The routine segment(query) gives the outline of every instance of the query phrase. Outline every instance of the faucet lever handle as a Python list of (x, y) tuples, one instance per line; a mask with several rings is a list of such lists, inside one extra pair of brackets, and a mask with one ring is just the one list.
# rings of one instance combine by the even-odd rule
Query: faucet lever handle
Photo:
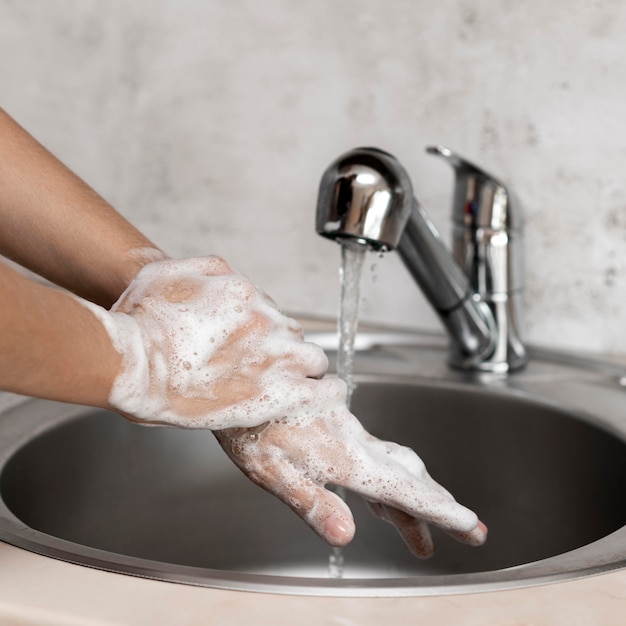
[[(517, 203), (513, 203), (510, 192), (500, 180), (460, 156), (445, 146), (429, 146), (426, 152), (445, 159), (455, 171), (455, 182), (452, 206), (454, 259), (468, 278), (476, 300), (491, 310), (496, 325), (495, 346), (488, 359), (480, 363), (479, 368), (489, 371), (505, 371), (519, 368), (525, 364), (527, 357), (521, 337), (523, 280), (522, 273), (522, 217)], [(452, 357), (453, 363), (457, 357), (453, 352)], [(463, 356), (457, 360), (463, 364)]]
[(439, 156), (447, 160), (450, 164), (457, 172), (464, 169), (473, 170), (489, 178), (489, 175), (485, 173), (472, 163), (456, 153), (451, 149), (442, 145), (435, 145), (426, 147), (426, 153), (436, 156)]
[(521, 218), (518, 211), (512, 208), (511, 194), (505, 185), (500, 180), (459, 155), (446, 146), (437, 145), (426, 147), (426, 153), (441, 157), (451, 165), (455, 172), (455, 183), (452, 207), (452, 219), (458, 224), (464, 225), (469, 228), (486, 228), (509, 231), (521, 229)]

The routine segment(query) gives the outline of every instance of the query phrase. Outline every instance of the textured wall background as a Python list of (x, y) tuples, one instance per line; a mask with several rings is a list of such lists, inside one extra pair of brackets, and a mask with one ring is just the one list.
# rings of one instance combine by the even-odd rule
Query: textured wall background
[[(447, 232), (452, 175), (445, 164), (424, 154), (425, 144), (446, 143), (508, 182), (522, 201), (526, 214), (528, 339), (536, 343), (626, 353), (626, 185), (624, 174), (626, 159), (626, 4), (619, 0), (481, 0), (297, 0), (177, 0), (0, 0), (0, 104), (161, 246), (176, 255), (220, 254), (266, 289), (286, 310), (334, 315), (337, 310), (339, 247), (314, 235), (313, 218), (318, 180), (326, 165), (344, 149), (371, 143), (395, 153), (413, 176), (416, 192), (442, 231)], [(381, 259), (373, 257), (364, 280), (364, 319), (422, 327), (439, 325), (394, 254)]]

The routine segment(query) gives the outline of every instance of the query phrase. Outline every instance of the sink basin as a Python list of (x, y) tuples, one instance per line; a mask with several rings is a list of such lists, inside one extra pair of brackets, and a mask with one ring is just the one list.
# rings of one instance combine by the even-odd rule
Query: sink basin
[[(442, 339), (422, 334), (362, 334), (356, 365), (358, 384), (352, 409), (372, 434), (415, 448), (435, 478), (452, 491), (459, 501), (476, 510), (491, 530), (487, 544), (479, 549), (463, 546), (435, 530), (436, 556), (424, 562), (412, 557), (393, 528), (373, 518), (358, 497), (347, 495), (357, 521), (356, 539), (344, 550), (345, 566), (342, 579), (329, 577), (329, 548), (284, 505), (246, 479), (225, 456), (210, 432), (137, 427), (111, 412), (30, 399), (0, 417), (0, 539), (38, 553), (112, 571), (212, 587), (281, 593), (340, 595), (418, 595), (479, 591), (568, 579), (626, 566), (626, 395), (624, 373), (618, 366), (535, 350), (527, 370), (508, 378), (449, 370), (444, 363), (445, 347)], [(330, 335), (309, 337), (328, 346), (331, 359)]]

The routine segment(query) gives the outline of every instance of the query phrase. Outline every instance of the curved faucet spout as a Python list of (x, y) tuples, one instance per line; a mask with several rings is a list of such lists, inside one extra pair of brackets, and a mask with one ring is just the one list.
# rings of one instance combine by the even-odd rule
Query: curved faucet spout
[(320, 235), (334, 239), (354, 239), (375, 250), (391, 250), (397, 247), (411, 213), (413, 197), (411, 180), (405, 170), (393, 156), (376, 148), (357, 148), (346, 153), (333, 162), (323, 174), (319, 189), (316, 220), (317, 231)]
[(482, 362), (492, 353), (495, 345), (495, 322), (490, 309), (479, 300), (474, 299), (471, 284), (446, 247), (438, 231), (422, 206), (414, 198), (412, 212), (398, 246), (398, 251), (405, 265), (438, 315), (447, 330), (452, 341), (453, 363), (469, 369)]
[[(520, 365), (521, 361), (507, 360), (507, 354), (494, 360), (494, 354), (502, 349), (500, 336), (508, 325), (494, 314), (494, 310), (475, 288), (468, 272), (461, 268), (444, 245), (441, 237), (426, 212), (415, 197), (409, 176), (397, 159), (390, 154), (376, 148), (357, 148), (342, 155), (329, 166), (322, 176), (317, 203), (316, 228), (320, 235), (337, 240), (352, 239), (374, 250), (388, 250), (397, 249), (407, 268), (439, 316), (452, 339), (450, 362), (457, 367), (490, 371), (507, 371)], [(481, 170), (462, 160), (447, 149), (439, 147), (431, 150), (449, 159), (453, 165), (483, 174)]]

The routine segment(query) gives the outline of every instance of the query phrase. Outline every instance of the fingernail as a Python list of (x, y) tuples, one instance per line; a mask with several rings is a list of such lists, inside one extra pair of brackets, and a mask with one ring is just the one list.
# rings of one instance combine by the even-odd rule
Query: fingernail
[(345, 545), (352, 539), (355, 528), (336, 516), (332, 516), (327, 518), (324, 524), (325, 535), (330, 543), (337, 545)]

